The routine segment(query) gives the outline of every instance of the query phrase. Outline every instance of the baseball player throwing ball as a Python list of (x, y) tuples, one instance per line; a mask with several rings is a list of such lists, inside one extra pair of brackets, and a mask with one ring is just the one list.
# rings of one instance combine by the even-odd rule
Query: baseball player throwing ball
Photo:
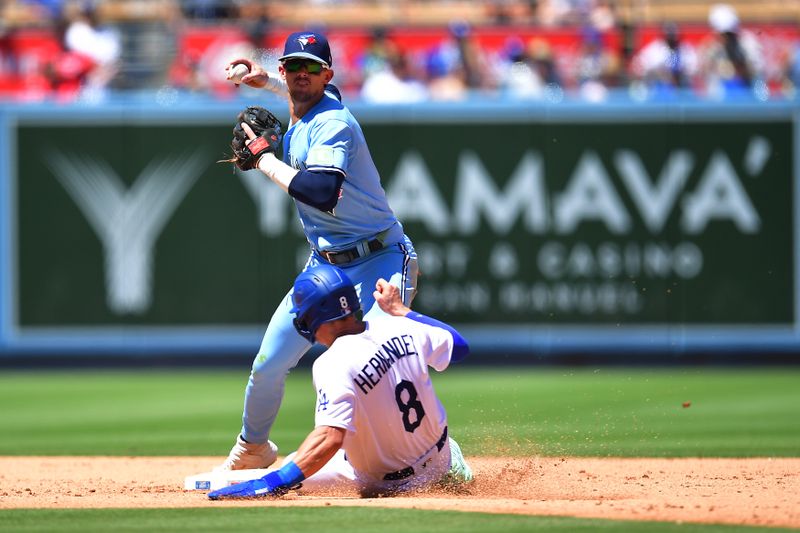
[(343, 270), (328, 264), (320, 264), (300, 273), (294, 284), (293, 299), (294, 327), (301, 336), (329, 347), (313, 364), (313, 380), (317, 394), (315, 427), (295, 453), (290, 455), (281, 467), (258, 479), (229, 486), (209, 493), (211, 499), (278, 496), (299, 485), (302, 492), (353, 486), (365, 496), (392, 494), (426, 487), (443, 481), (465, 482), (472, 480), (472, 474), (456, 442), (448, 436), (447, 414), (431, 383), (428, 366), (443, 372), (451, 362), (463, 359), (469, 352), (468, 344), (451, 326), (412, 311), (402, 303), (399, 289), (382, 279), (378, 280), (373, 296), (380, 308), (391, 316), (377, 317), (366, 322), (359, 319), (361, 306), (354, 286)]
[[(294, 199), (311, 250), (306, 269), (322, 265), (335, 265), (343, 269), (354, 283), (367, 319), (383, 313), (373, 298), (372, 289), (380, 277), (398, 288), (403, 302), (409, 305), (416, 289), (417, 263), (414, 247), (389, 206), (360, 126), (348, 109), (341, 104), (338, 90), (330, 84), (334, 74), (329, 44), (323, 35), (313, 32), (297, 32), (287, 37), (277, 76), (271, 75), (258, 64), (243, 58), (233, 59), (228, 68), (228, 78), (233, 82), (288, 95), (290, 122), (282, 141), (282, 158), (278, 152), (281, 140), (281, 125), (267, 109), (250, 107), (239, 115), (234, 132), (232, 161), (242, 170), (258, 169)], [(255, 360), (245, 394), (242, 429), (227, 459), (218, 469), (266, 468), (277, 459), (277, 448), (268, 438), (282, 400), (285, 377), (312, 345), (311, 337), (299, 334), (292, 323), (290, 290), (271, 317)]]

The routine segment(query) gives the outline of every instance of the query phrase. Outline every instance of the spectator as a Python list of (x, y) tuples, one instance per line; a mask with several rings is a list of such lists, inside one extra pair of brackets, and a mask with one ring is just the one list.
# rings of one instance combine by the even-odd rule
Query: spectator
[(505, 57), (500, 69), (499, 78), (501, 87), (511, 98), (526, 98), (537, 99), (543, 96), (545, 83), (534, 63), (533, 59), (528, 54), (524, 44), (517, 36), (508, 40), (505, 49)]
[(547, 27), (553, 27), (574, 24), (576, 16), (571, 0), (538, 0), (532, 8), (535, 12), (535, 17), (539, 25)]
[(453, 60), (451, 55), (442, 50), (438, 50), (427, 55), (425, 62), (428, 90), (431, 99), (439, 101), (452, 101), (464, 99), (467, 93), (467, 88), (461, 67)]
[(592, 27), (601, 32), (605, 32), (613, 30), (617, 24), (617, 17), (614, 3), (607, 0), (595, 0), (589, 5), (588, 22)]
[(675, 89), (690, 89), (693, 84), (693, 80), (698, 71), (698, 57), (695, 48), (689, 43), (682, 41), (677, 25), (673, 23), (668, 23), (663, 26), (661, 36), (651, 42), (643, 48), (634, 56), (631, 68), (636, 79), (644, 83), (646, 87), (656, 95), (673, 94)]
[(376, 73), (385, 71), (387, 69), (390, 55), (397, 53), (396, 46), (388, 38), (387, 32), (385, 28), (379, 27), (372, 30), (370, 42), (365, 49), (359, 61), (363, 80), (367, 79), (372, 75)]
[(459, 22), (455, 22), (450, 25), (450, 32), (456, 48), (458, 61), (463, 72), (465, 82), (468, 88), (473, 89), (480, 89), (489, 88), (494, 85), (494, 81), (489, 74), (488, 63), (486, 58), (479, 44), (474, 37), (472, 29), (467, 23)]
[(794, 43), (791, 48), (787, 53), (784, 61), (782, 87), (783, 92), (790, 97), (794, 97), (798, 87), (800, 87), (800, 43)]
[(373, 103), (412, 103), (424, 101), (428, 96), (428, 90), (422, 82), (413, 78), (410, 74), (408, 62), (405, 54), (398, 50), (394, 50), (388, 53), (385, 65), (378, 71), (371, 74), (364, 83), (361, 90), (361, 96), (365, 101)]
[(428, 51), (424, 59), (427, 84), (431, 99), (436, 100), (460, 100), (466, 96), (467, 88), (465, 78), (458, 51), (451, 41), (446, 41)]
[(86, 77), (83, 90), (90, 90), (103, 91), (109, 84), (118, 71), (121, 52), (121, 42), (119, 33), (113, 28), (100, 25), (96, 5), (92, 2), (84, 2), (70, 15), (64, 38), (65, 50), (90, 58), (94, 62), (93, 67)]
[(714, 4), (709, 11), (709, 24), (715, 33), (703, 46), (701, 52), (701, 69), (705, 74), (706, 89), (709, 94), (720, 97), (732, 96), (752, 91), (762, 78), (764, 61), (761, 45), (754, 34), (741, 28), (738, 16), (734, 8), (727, 4)]
[(237, 14), (234, 3), (224, 0), (181, 0), (181, 9), (184, 17), (191, 20), (206, 21), (212, 22), (232, 18)]
[(527, 52), (535, 70), (545, 85), (551, 87), (559, 87), (563, 86), (562, 78), (558, 70), (551, 46), (546, 40), (539, 38), (532, 38), (527, 45)]
[(431, 98), (435, 100), (457, 100), (466, 97), (468, 90), (485, 89), (495, 86), (494, 79), (489, 73), (488, 62), (479, 45), (472, 34), (472, 30), (468, 24), (461, 22), (453, 22), (449, 28), (449, 38), (437, 46), (428, 53), (425, 61)]
[(617, 86), (619, 81), (620, 67), (620, 61), (616, 54), (605, 47), (602, 34), (593, 27), (586, 27), (583, 32), (583, 40), (577, 62), (577, 78), (580, 96), (585, 100), (592, 102), (601, 102), (607, 98), (609, 88)]

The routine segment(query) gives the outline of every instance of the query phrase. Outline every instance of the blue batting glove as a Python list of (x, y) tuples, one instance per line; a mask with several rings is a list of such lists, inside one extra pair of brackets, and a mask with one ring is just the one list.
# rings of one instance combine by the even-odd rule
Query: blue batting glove
[(276, 472), (270, 472), (261, 478), (231, 485), (208, 493), (208, 498), (214, 500), (232, 498), (251, 498), (282, 494), (285, 490), (282, 492), (276, 492), (282, 485), (282, 481)]
[(208, 498), (214, 500), (220, 499), (251, 498), (283, 495), (293, 486), (306, 478), (294, 462), (290, 462), (278, 470), (270, 472), (261, 478), (231, 485), (208, 493)]

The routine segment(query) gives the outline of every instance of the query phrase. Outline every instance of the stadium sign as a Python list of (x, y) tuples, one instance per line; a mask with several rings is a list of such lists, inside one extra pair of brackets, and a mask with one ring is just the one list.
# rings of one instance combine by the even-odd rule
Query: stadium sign
[[(573, 339), (588, 331), (613, 332), (609, 345), (624, 343), (644, 327), (663, 347), (675, 340), (663, 332), (696, 328), (716, 339), (725, 328), (792, 331), (796, 320), (794, 193), (795, 167), (792, 119), (748, 116), (738, 120), (656, 118), (619, 123), (606, 120), (517, 120), (476, 122), (361, 120), (391, 204), (417, 246), (422, 274), (416, 308), (442, 316), (475, 334), (472, 339), (502, 339), (511, 345), (530, 346), (532, 332), (543, 326)], [(66, 336), (76, 348), (96, 344), (124, 349), (128, 346), (171, 346), (177, 349), (253, 347), (275, 303), (283, 296), (309, 253), (290, 198), (256, 172), (240, 172), (216, 163), (227, 144), (228, 129), (214, 120), (190, 127), (144, 119), (130, 123), (111, 114), (88, 122), (66, 118), (57, 127), (34, 120), (17, 122), (13, 134), (13, 165), (6, 167), (2, 308), (0, 337), (17, 346), (56, 346)]]
[[(794, 319), (794, 261), (793, 254), (791, 125), (768, 122), (737, 127), (723, 122), (674, 124), (637, 123), (620, 126), (603, 124), (535, 125), (504, 124), (498, 134), (480, 145), (460, 132), (479, 129), (428, 125), (424, 131), (392, 132), (407, 140), (423, 137), (418, 146), (401, 153), (386, 187), (393, 206), (417, 244), (425, 281), (418, 302), (433, 312), (446, 313), (458, 321), (476, 321), (489, 316), (504, 323), (717, 324), (791, 324)], [(424, 136), (440, 139), (434, 153), (426, 145)]]

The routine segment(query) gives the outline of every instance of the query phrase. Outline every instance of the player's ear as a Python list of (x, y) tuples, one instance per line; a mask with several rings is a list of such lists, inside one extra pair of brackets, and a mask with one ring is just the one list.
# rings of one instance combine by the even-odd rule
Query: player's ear
[(286, 72), (284, 67), (282, 63), (281, 62), (278, 66), (278, 71), (282, 78), (285, 79), (285, 76)]
[(333, 70), (329, 68), (324, 70), (323, 73), (325, 81), (325, 83), (329, 83), (333, 77), (334, 76), (334, 72)]

